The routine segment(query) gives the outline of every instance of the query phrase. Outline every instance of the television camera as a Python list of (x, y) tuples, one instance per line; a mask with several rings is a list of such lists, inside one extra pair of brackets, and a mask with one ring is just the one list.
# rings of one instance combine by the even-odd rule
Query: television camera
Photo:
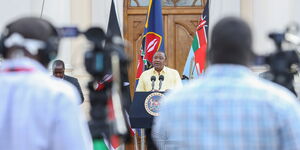
[(276, 47), (276, 51), (268, 56), (264, 58), (265, 63), (269, 65), (270, 69), (270, 70), (261, 74), (261, 76), (265, 78), (281, 85), (285, 87), (295, 94), (296, 95), (297, 95), (294, 87), (294, 76), (298, 73), (298, 69), (300, 64), (298, 53), (299, 53), (300, 38), (295, 34), (298, 32), (299, 28), (296, 24), (292, 24), (292, 25), (288, 27), (284, 33), (270, 33), (269, 36), (274, 42)]
[[(90, 113), (91, 119), (89, 125), (93, 140), (105, 138), (109, 140), (112, 135), (117, 135), (123, 139), (128, 138), (128, 126), (126, 122), (123, 104), (123, 98), (122, 94), (124, 89), (123, 86), (124, 81), (127, 76), (127, 66), (129, 61), (123, 50), (124, 48), (123, 41), (121, 38), (108, 35), (107, 36), (101, 28), (93, 27), (84, 32), (80, 32), (76, 27), (66, 27), (58, 29), (62, 37), (76, 37), (83, 34), (90, 43), (91, 48), (86, 52), (84, 57), (86, 70), (93, 78), (88, 84), (90, 102), (91, 104), (91, 109)], [(112, 76), (110, 82), (102, 82), (103, 84), (101, 90), (97, 89), (101, 80), (108, 76)]]

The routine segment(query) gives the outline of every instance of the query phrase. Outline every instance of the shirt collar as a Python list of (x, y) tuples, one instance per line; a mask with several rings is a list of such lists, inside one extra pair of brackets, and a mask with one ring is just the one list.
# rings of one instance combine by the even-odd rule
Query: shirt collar
[(242, 65), (232, 64), (215, 64), (213, 65), (208, 67), (205, 74), (208, 76), (238, 76), (250, 74), (254, 74), (253, 73), (248, 67)]
[[(164, 66), (160, 73), (161, 74), (165, 74), (166, 72), (167, 67), (165, 66)], [(152, 70), (153, 68), (153, 74), (158, 74), (158, 73), (154, 68), (153, 66)]]
[(23, 57), (25, 58), (12, 59), (8, 59), (3, 61), (0, 67), (0, 72), (10, 70), (16, 68), (22, 68), (26, 70), (28, 69), (29, 70), (36, 71), (47, 72), (46, 68), (41, 65), (41, 64), (34, 60), (29, 58)]

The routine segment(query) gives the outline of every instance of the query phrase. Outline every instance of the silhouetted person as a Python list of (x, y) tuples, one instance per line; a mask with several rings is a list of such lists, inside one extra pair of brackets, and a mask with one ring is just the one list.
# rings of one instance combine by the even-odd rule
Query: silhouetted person
[(160, 133), (160, 136), (155, 138), (158, 145), (167, 149), (210, 150), (291, 150), (300, 149), (300, 107), (294, 95), (287, 89), (277, 84), (263, 79), (259, 77), (248, 68), (253, 58), (251, 30), (245, 22), (237, 18), (230, 17), (223, 19), (216, 24), (212, 32), (211, 43), (211, 47), (208, 52), (208, 57), (210, 64), (205, 72), (204, 76), (182, 88), (166, 96), (161, 107), (159, 116), (155, 119), (154, 132)]
[(65, 66), (63, 61), (61, 60), (55, 60), (53, 63), (52, 67), (53, 71), (53, 76), (55, 76), (55, 77), (63, 79), (63, 80), (67, 81), (72, 84), (76, 87), (78, 92), (80, 95), (81, 99), (81, 103), (83, 103), (84, 99), (80, 84), (79, 83), (77, 78), (66, 75), (65, 75), (64, 71), (65, 73)]
[(14, 21), (6, 26), (0, 40), (0, 52), (4, 59), (0, 68), (0, 150), (53, 150), (91, 150), (91, 140), (87, 124), (83, 122), (78, 104), (80, 100), (75, 88), (61, 81), (49, 76), (46, 68), (49, 62), (56, 56), (58, 48), (59, 38), (55, 28), (47, 21), (43, 19), (32, 17), (25, 17)]

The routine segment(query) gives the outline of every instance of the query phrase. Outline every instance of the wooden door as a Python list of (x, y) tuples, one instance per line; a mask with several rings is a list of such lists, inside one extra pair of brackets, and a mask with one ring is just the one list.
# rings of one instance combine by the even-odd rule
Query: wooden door
[[(206, 0), (163, 0), (164, 4), (167, 1), (173, 1), (174, 6), (163, 7), (162, 13), (163, 13), (164, 32), (165, 42), (165, 50), (167, 57), (167, 66), (176, 69), (181, 75), (184, 68), (186, 59), (188, 55), (196, 27), (199, 21), (200, 15), (202, 14), (205, 4)], [(137, 63), (139, 51), (141, 44), (145, 22), (146, 19), (147, 7), (133, 7), (129, 4), (133, 1), (137, 2), (140, 0), (125, 0), (124, 25), (124, 32), (125, 38), (131, 46), (130, 48), (126, 50), (127, 55), (131, 58), (131, 63), (128, 69), (130, 85), (135, 85), (135, 80)], [(178, 7), (179, 2), (184, 1), (189, 1), (193, 2), (191, 6)], [(131, 95), (133, 95), (134, 90), (134, 86), (131, 86)], [(192, 6), (197, 2), (202, 4), (198, 6)]]

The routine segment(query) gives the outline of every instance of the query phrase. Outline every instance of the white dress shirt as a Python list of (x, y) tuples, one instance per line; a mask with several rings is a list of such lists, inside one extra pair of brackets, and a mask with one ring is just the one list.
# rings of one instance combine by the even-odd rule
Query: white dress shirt
[(37, 62), (27, 58), (23, 58), (21, 59), (10, 60), (4, 61), (0, 67), (0, 150), (87, 150), (92, 149), (92, 146), (89, 132), (87, 126), (84, 122), (80, 112), (79, 101), (79, 96), (75, 91), (76, 89), (69, 84), (49, 76), (46, 69)]

